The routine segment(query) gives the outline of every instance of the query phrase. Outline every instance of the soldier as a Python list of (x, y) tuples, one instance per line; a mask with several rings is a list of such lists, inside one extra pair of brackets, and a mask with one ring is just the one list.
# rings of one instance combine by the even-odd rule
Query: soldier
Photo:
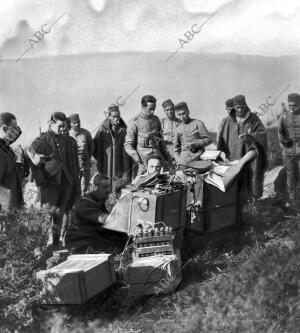
[(62, 219), (65, 212), (73, 205), (72, 199), (72, 192), (74, 188), (74, 184), (78, 181), (78, 176), (74, 168), (78, 159), (76, 152), (72, 151), (69, 141), (62, 135), (62, 133), (65, 127), (66, 117), (64, 113), (60, 112), (56, 112), (52, 114), (50, 122), (49, 130), (41, 134), (40, 139), (45, 141), (51, 146), (53, 151), (51, 161), (46, 161), (44, 167), (49, 175), (44, 185), (41, 185), (41, 205), (47, 204), (58, 209), (52, 214), (52, 223), (49, 235), (48, 246), (58, 247), (59, 245), (61, 233)]
[(234, 109), (233, 106), (233, 98), (231, 98), (225, 101), (225, 108), (228, 114), (228, 116), (224, 117), (221, 121), (219, 127), (217, 135), (217, 142), (218, 140), (218, 139), (221, 129), (226, 121), (228, 117), (230, 117), (231, 114)]
[(164, 142), (169, 153), (172, 158), (174, 157), (173, 148), (174, 132), (180, 121), (179, 120), (175, 115), (174, 103), (169, 99), (162, 103), (162, 106), (167, 116), (167, 117), (162, 119), (161, 122), (162, 130), (163, 132)]
[(264, 172), (267, 166), (266, 149), (267, 149), (265, 128), (258, 116), (250, 110), (243, 95), (238, 95), (233, 98), (234, 109), (225, 120), (220, 131), (217, 145), (217, 149), (223, 151), (228, 159), (231, 161), (241, 159), (245, 154), (251, 150), (256, 151), (256, 156), (254, 160), (244, 168), (243, 177), (243, 183), (241, 187), (246, 193), (250, 194), (255, 198), (259, 198), (262, 194)]
[(91, 135), (89, 131), (81, 127), (81, 124), (79, 114), (72, 114), (69, 116), (70, 122), (70, 129), (69, 133), (72, 138), (74, 138), (77, 144), (78, 160), (79, 160), (80, 176), (81, 194), (83, 195), (87, 190), (90, 179), (91, 159), (94, 150), (93, 141)]
[(158, 117), (154, 115), (154, 113), (156, 106), (156, 98), (150, 95), (142, 96), (141, 104), (142, 108), (140, 114), (130, 120), (125, 141), (125, 150), (138, 166), (137, 174), (140, 175), (146, 170), (147, 157), (152, 154), (157, 154), (162, 156), (164, 166), (167, 167), (172, 164), (171, 158), (164, 144), (160, 122)]
[(147, 169), (145, 173), (136, 177), (132, 183), (132, 185), (135, 185), (142, 179), (146, 176), (155, 172), (156, 172), (159, 174), (161, 173), (161, 169), (162, 165), (161, 158), (159, 155), (149, 155), (149, 157), (147, 159)]
[(99, 173), (109, 177), (112, 185), (113, 180), (124, 177), (125, 181), (129, 179), (129, 172), (130, 168), (129, 166), (130, 160), (125, 150), (124, 146), (127, 128), (126, 124), (121, 117), (119, 107), (113, 104), (108, 109), (108, 117), (102, 124), (95, 136), (93, 140), (95, 148), (93, 155), (97, 162), (97, 168)]
[(200, 120), (190, 118), (189, 114), (190, 112), (187, 103), (182, 102), (175, 105), (176, 115), (181, 122), (175, 130), (174, 137), (174, 156), (178, 164), (185, 165), (192, 161), (198, 160), (200, 159), (200, 155), (204, 152), (204, 148), (212, 142), (207, 129), (202, 121)]
[(294, 209), (296, 208), (296, 192), (297, 184), (299, 180), (300, 172), (300, 95), (296, 93), (288, 94), (288, 106), (289, 110), (283, 111), (279, 119), (278, 132), (279, 139), (282, 149), (284, 164), (286, 169), (287, 175), (287, 184), (289, 199), (287, 203), (287, 207)]
[(16, 157), (10, 146), (14, 142), (18, 139), (22, 132), (20, 128), (17, 126), (17, 122), (16, 118), (13, 114), (9, 113), (0, 113), (0, 186), (10, 191), (9, 204), (9, 208), (14, 208), (19, 207), (23, 205), (23, 197), (22, 192), (21, 181), (16, 162)]

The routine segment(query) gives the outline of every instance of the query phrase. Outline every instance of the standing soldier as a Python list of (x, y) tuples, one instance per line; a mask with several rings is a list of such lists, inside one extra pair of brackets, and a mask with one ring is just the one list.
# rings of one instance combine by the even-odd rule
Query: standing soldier
[(169, 99), (162, 103), (162, 106), (167, 117), (162, 119), (161, 122), (162, 130), (163, 132), (164, 142), (169, 153), (172, 158), (174, 157), (173, 148), (174, 132), (179, 123), (180, 122), (178, 118), (176, 118), (175, 113), (174, 103)]
[(150, 95), (142, 96), (141, 105), (141, 112), (129, 122), (127, 134), (125, 142), (125, 150), (138, 166), (137, 174), (140, 175), (146, 170), (146, 163), (148, 155), (157, 154), (163, 158), (163, 165), (167, 167), (172, 164), (171, 158), (165, 146), (163, 139), (161, 125), (158, 117), (154, 115), (154, 113), (156, 106), (156, 98)]
[(121, 117), (119, 107), (113, 104), (108, 109), (108, 117), (101, 125), (93, 140), (95, 148), (93, 155), (97, 162), (97, 169), (100, 174), (110, 178), (111, 186), (114, 179), (125, 177), (127, 182), (129, 175), (129, 157), (124, 148), (127, 126)]
[(62, 219), (64, 214), (73, 203), (71, 202), (72, 192), (74, 188), (74, 184), (78, 181), (78, 176), (73, 169), (77, 162), (77, 155), (73, 152), (69, 143), (65, 137), (61, 134), (65, 127), (66, 117), (64, 113), (60, 112), (56, 112), (52, 114), (50, 122), (49, 130), (41, 134), (40, 139), (48, 143), (51, 147), (53, 151), (51, 160), (45, 162), (44, 168), (50, 176), (46, 179), (46, 183), (41, 186), (41, 205), (47, 204), (58, 209), (52, 213), (52, 223), (49, 235), (48, 246), (51, 245), (55, 247), (59, 246), (59, 244), (61, 233)]
[(252, 162), (245, 167), (242, 179), (243, 183), (240, 188), (246, 191), (245, 195), (251, 194), (254, 198), (258, 198), (262, 195), (264, 171), (265, 171), (267, 164), (266, 151), (267, 147), (266, 136), (266, 131), (264, 126), (258, 116), (250, 110), (243, 95), (237, 95), (233, 100), (234, 110), (226, 119), (220, 130), (220, 133), (218, 138), (217, 149), (223, 151), (228, 159), (232, 161), (241, 159), (245, 154), (252, 150), (256, 151), (256, 156)]
[(23, 205), (23, 200), (21, 183), (20, 174), (19, 176), (15, 155), (10, 146), (22, 134), (21, 129), (17, 126), (17, 122), (16, 118), (13, 114), (9, 113), (0, 113), (0, 186), (10, 191), (9, 204), (10, 208), (19, 207)]
[(174, 156), (178, 164), (187, 165), (190, 161), (200, 160), (200, 155), (204, 152), (204, 148), (209, 145), (212, 141), (206, 128), (203, 122), (200, 120), (190, 118), (189, 114), (190, 112), (187, 103), (182, 102), (175, 105), (176, 115), (181, 122), (175, 130), (174, 137)]
[(69, 116), (70, 122), (70, 127), (71, 127), (69, 132), (70, 136), (76, 140), (80, 172), (80, 177), (81, 193), (82, 195), (87, 191), (90, 180), (91, 159), (94, 150), (92, 137), (89, 131), (81, 127), (81, 124), (79, 114), (72, 114)]
[(282, 147), (283, 156), (284, 164), (286, 169), (287, 175), (287, 185), (289, 197), (289, 201), (287, 203), (287, 207), (294, 209), (296, 208), (296, 195), (297, 183), (299, 182), (300, 172), (300, 95), (296, 93), (288, 94), (288, 106), (289, 110), (282, 113), (279, 120), (278, 130), (279, 140)]

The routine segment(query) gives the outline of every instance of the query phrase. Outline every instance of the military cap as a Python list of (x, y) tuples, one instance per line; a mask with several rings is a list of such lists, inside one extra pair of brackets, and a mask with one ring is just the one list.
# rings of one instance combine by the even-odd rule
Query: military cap
[(238, 95), (234, 97), (233, 100), (233, 104), (234, 106), (239, 105), (247, 105), (246, 102), (245, 96), (243, 95)]
[(36, 138), (31, 144), (30, 146), (33, 151), (38, 154), (49, 155), (53, 152), (52, 147), (45, 141), (39, 138)]
[(68, 117), (70, 122), (73, 123), (71, 122), (75, 122), (80, 121), (80, 117), (78, 113), (74, 114), (72, 114)]
[(189, 111), (189, 110), (188, 106), (186, 102), (181, 102), (177, 104), (176, 104), (174, 108), (175, 108), (176, 111), (180, 110), (184, 110)]
[(225, 104), (227, 108), (228, 107), (233, 107), (233, 98), (229, 98), (231, 99), (226, 100)]
[(300, 101), (300, 95), (297, 93), (292, 93), (288, 95), (288, 102), (294, 102), (299, 103)]
[(165, 109), (167, 106), (171, 106), (174, 107), (174, 104), (171, 99), (168, 99), (162, 103), (162, 107)]
[(114, 112), (120, 112), (119, 108), (120, 107), (114, 104), (111, 104), (108, 108), (109, 113)]

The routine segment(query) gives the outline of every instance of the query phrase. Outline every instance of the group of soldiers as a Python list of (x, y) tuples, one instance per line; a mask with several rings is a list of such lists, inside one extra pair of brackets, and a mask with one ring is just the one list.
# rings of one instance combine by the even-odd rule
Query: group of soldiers
[[(122, 179), (129, 183), (137, 176), (147, 172), (149, 160), (157, 159), (164, 170), (171, 171), (194, 161), (199, 160), (206, 147), (213, 142), (203, 121), (190, 117), (190, 111), (186, 102), (175, 104), (170, 98), (161, 104), (166, 116), (161, 120), (154, 114), (156, 107), (156, 98), (150, 95), (142, 96), (140, 113), (130, 120), (127, 127), (123, 119), (118, 106), (113, 104), (108, 109), (107, 117), (101, 125), (93, 139), (89, 131), (81, 127), (80, 117), (77, 113), (67, 116), (61, 112), (56, 112), (51, 115), (48, 130), (35, 139), (26, 150), (21, 149), (21, 159), (10, 147), (22, 133), (15, 116), (10, 113), (0, 113), (0, 186), (11, 191), (10, 206), (19, 208), (24, 204), (22, 191), (24, 178), (29, 177), (29, 182), (34, 182), (40, 192), (40, 204), (57, 208), (52, 211), (52, 229), (48, 243), (57, 246), (61, 241), (62, 234), (61, 227), (64, 216), (76, 205), (82, 208), (84, 213), (79, 213), (93, 224), (103, 224), (108, 213), (104, 208), (103, 203), (107, 198), (115, 179)], [(257, 114), (248, 107), (245, 96), (239, 95), (226, 101), (225, 104), (228, 114), (220, 123), (217, 139), (217, 149), (225, 153), (229, 161), (238, 160), (251, 150), (255, 152), (254, 159), (244, 168), (239, 187), (256, 199), (261, 196), (264, 173), (267, 167), (267, 147), (266, 130)], [(283, 111), (279, 121), (278, 134), (287, 173), (287, 185), (289, 197), (286, 205), (295, 207), (296, 193), (296, 186), (299, 176), (300, 146), (300, 94), (288, 94), (288, 110)], [(91, 179), (92, 156), (96, 161), (98, 174)]]

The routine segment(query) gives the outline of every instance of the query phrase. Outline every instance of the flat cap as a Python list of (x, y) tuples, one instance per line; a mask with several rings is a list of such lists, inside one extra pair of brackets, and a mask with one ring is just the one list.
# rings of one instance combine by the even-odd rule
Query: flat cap
[(176, 111), (180, 110), (184, 110), (189, 111), (189, 110), (188, 106), (186, 102), (181, 102), (177, 104), (176, 104), (174, 108), (175, 108)]
[(234, 97), (233, 99), (233, 103), (234, 107), (236, 105), (247, 105), (246, 102), (245, 96), (243, 95), (238, 95)]

